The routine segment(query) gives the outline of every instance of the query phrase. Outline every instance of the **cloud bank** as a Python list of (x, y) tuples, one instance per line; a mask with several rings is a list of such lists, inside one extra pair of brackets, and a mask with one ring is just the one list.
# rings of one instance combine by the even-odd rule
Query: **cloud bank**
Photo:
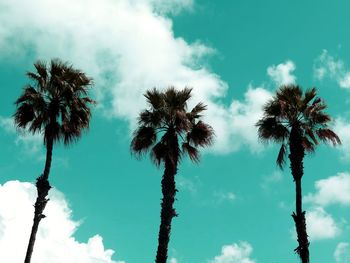
[[(74, 237), (75, 232), (79, 226), (79, 222), (72, 220), (72, 213), (63, 194), (56, 189), (52, 189), (49, 195), (50, 199), (45, 210), (46, 218), (42, 220), (38, 232), (34, 251), (32, 259), (32, 263), (59, 263), (63, 262), (68, 263), (126, 263), (123, 261), (115, 261), (111, 258), (115, 251), (104, 248), (102, 237), (98, 235), (93, 236), (85, 243), (77, 241)], [(33, 206), (36, 196), (36, 190), (34, 184), (15, 181), (10, 181), (0, 186), (0, 227), (0, 262), (23, 262), (31, 227), (34, 210)]]
[[(194, 87), (192, 105), (202, 100), (209, 106), (205, 118), (216, 130), (216, 141), (211, 150), (217, 153), (229, 153), (246, 146), (253, 151), (259, 151), (260, 147), (257, 141), (255, 123), (261, 114), (261, 107), (272, 94), (262, 87), (249, 87), (242, 101), (234, 100), (227, 105), (223, 102), (228, 88), (227, 83), (205, 66), (206, 57), (213, 53), (213, 49), (197, 41), (189, 43), (182, 38), (173, 34), (172, 21), (166, 14), (174, 11), (179, 12), (184, 9), (194, 10), (193, 0), (174, 0), (170, 1), (148, 0), (78, 0), (74, 1), (64, 0), (47, 1), (43, 0), (0, 0), (0, 47), (2, 51), (0, 57), (19, 57), (48, 59), (56, 57), (69, 61), (95, 79), (95, 95), (98, 99), (100, 112), (106, 117), (126, 120), (133, 129), (139, 111), (146, 106), (143, 94), (147, 89), (155, 87), (164, 88), (173, 85), (180, 88), (187, 86)], [(282, 82), (294, 79), (290, 74), (296, 66), (289, 61), (269, 68), (270, 76), (277, 81)]]

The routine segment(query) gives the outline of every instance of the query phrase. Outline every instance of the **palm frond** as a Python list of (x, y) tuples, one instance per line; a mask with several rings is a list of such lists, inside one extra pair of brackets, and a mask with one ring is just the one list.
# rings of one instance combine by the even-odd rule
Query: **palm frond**
[(306, 135), (312, 140), (313, 144), (318, 145), (318, 141), (315, 135), (313, 130), (312, 129), (312, 128), (307, 126), (307, 127), (304, 128), (305, 132)]
[(187, 134), (187, 138), (188, 142), (192, 143), (196, 146), (203, 146), (201, 147), (207, 146), (212, 144), (214, 139), (214, 131), (212, 127), (202, 121), (198, 121), (197, 123), (193, 125), (191, 131)]
[(37, 72), (38, 72), (38, 75), (42, 78), (40, 79), (46, 80), (48, 76), (47, 67), (45, 62), (40, 60), (35, 63), (34, 64), (35, 67)]
[(164, 159), (167, 153), (167, 148), (162, 141), (160, 142), (159, 142), (152, 148), (151, 153), (151, 159), (154, 164), (158, 167), (159, 167), (161, 163)]
[(194, 147), (189, 144), (190, 143), (184, 142), (182, 145), (182, 151), (188, 155), (192, 162), (199, 163), (200, 159), (200, 154), (197, 148)]
[(191, 111), (191, 112), (188, 113), (188, 117), (191, 122), (194, 119), (201, 117), (200, 113), (206, 110), (207, 110), (207, 106), (201, 102), (197, 104)]
[(283, 125), (279, 122), (277, 120), (275, 117), (266, 117), (268, 118), (263, 118), (258, 121), (256, 125), (258, 128), (258, 135), (261, 140), (271, 140), (278, 143), (284, 142), (285, 139), (289, 137), (289, 132), (288, 128)]
[(315, 87), (312, 88), (307, 90), (305, 93), (303, 100), (303, 105), (305, 109), (309, 103), (314, 99), (317, 94), (317, 91)]
[(147, 152), (150, 147), (155, 143), (156, 139), (156, 134), (154, 128), (145, 126), (141, 126), (135, 131), (131, 144), (131, 151), (138, 157), (140, 157), (143, 153)]
[(145, 110), (140, 113), (138, 120), (139, 125), (150, 126), (157, 128), (161, 125), (163, 116), (162, 115), (161, 111), (156, 110), (152, 111), (148, 110)]
[(282, 111), (281, 102), (277, 100), (271, 100), (265, 104), (263, 108), (263, 109), (265, 116), (270, 117), (277, 117), (281, 115)]
[(279, 151), (278, 156), (276, 160), (276, 164), (283, 170), (283, 168), (285, 164), (287, 149), (286, 145), (284, 144), (286, 143), (282, 143), (281, 147)]
[(316, 129), (316, 133), (319, 138), (324, 142), (328, 143), (329, 142), (333, 144), (334, 146), (342, 144), (340, 139), (336, 133), (330, 129), (327, 128), (323, 129), (322, 128), (317, 130)]
[(153, 90), (147, 90), (145, 94), (143, 95), (146, 97), (147, 101), (152, 107), (153, 109), (157, 110), (163, 107), (164, 105), (164, 100), (161, 92), (160, 92), (155, 88), (151, 89)]
[(314, 153), (315, 151), (315, 144), (306, 137), (303, 137), (302, 139), (302, 143), (304, 150), (310, 153)]
[(176, 132), (180, 133), (185, 132), (186, 132), (190, 129), (191, 123), (188, 118), (185, 111), (176, 110), (174, 116), (175, 114), (174, 118), (175, 116), (174, 124)]
[(34, 110), (32, 105), (29, 104), (24, 102), (25, 103), (21, 103), (14, 115), (14, 120), (18, 128), (26, 128), (28, 124), (34, 120), (35, 116)]

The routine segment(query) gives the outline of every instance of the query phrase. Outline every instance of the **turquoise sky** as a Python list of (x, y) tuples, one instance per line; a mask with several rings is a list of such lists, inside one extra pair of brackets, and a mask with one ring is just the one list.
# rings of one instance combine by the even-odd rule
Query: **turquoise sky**
[[(263, 97), (258, 95), (249, 100), (246, 92), (260, 90), (268, 97), (281, 83), (296, 82), (305, 88), (316, 86), (321, 97), (325, 99), (329, 107), (328, 111), (334, 118), (334, 127), (343, 141), (343, 146), (338, 149), (321, 145), (314, 155), (306, 157), (302, 191), (309, 198), (304, 207), (314, 220), (310, 249), (312, 262), (324, 263), (337, 262), (350, 263), (350, 225), (349, 220), (350, 198), (350, 118), (349, 113), (350, 91), (350, 3), (344, 0), (330, 1), (322, 0), (296, 1), (278, 0), (255, 1), (249, 0), (194, 0), (170, 1), (167, 5), (160, 1), (90, 0), (85, 4), (80, 0), (64, 7), (65, 0), (42, 5), (43, 0), (30, 0), (30, 8), (20, 1), (0, 0), (0, 85), (2, 93), (0, 97), (0, 185), (13, 180), (33, 183), (43, 168), (44, 148), (32, 149), (38, 143), (18, 139), (18, 135), (3, 123), (15, 112), (14, 102), (27, 82), (25, 72), (33, 69), (33, 61), (58, 57), (71, 62), (96, 80), (93, 95), (100, 102), (94, 110), (90, 129), (79, 142), (67, 148), (58, 145), (54, 148), (53, 165), (50, 177), (53, 186), (64, 194), (73, 212), (73, 219), (83, 221), (74, 235), (81, 243), (97, 233), (103, 237), (105, 248), (115, 250), (114, 260), (123, 260), (128, 263), (153, 262), (155, 255), (160, 217), (160, 183), (162, 170), (153, 166), (148, 157), (138, 161), (129, 152), (130, 132), (135, 114), (144, 107), (141, 94), (148, 88), (155, 86), (162, 88), (169, 84), (194, 86), (194, 102), (208, 98), (208, 120), (216, 131), (218, 141), (226, 128), (237, 119), (228, 139), (221, 142), (224, 147), (215, 146), (204, 153), (198, 166), (185, 159), (181, 163), (177, 177), (178, 193), (175, 206), (180, 217), (174, 219), (169, 254), (180, 263), (240, 263), (239, 259), (210, 261), (221, 254), (222, 246), (249, 243), (253, 250), (247, 257), (258, 263), (299, 262), (292, 250), (297, 246), (291, 214), (294, 208), (294, 186), (288, 164), (283, 172), (275, 166), (278, 147), (261, 144), (248, 134), (255, 131), (253, 114), (261, 114), (253, 105), (260, 105)], [(226, 125), (216, 126), (212, 106), (227, 110)], [(161, 34), (167, 32), (166, 37), (154, 38), (154, 34)], [(103, 27), (107, 29), (100, 34), (94, 34)], [(321, 180), (319, 187), (319, 192), (314, 185)]]

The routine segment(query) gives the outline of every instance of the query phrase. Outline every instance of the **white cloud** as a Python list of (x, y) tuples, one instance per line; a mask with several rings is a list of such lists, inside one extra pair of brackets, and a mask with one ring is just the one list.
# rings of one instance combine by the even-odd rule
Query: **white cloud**
[(296, 81), (296, 77), (292, 74), (296, 67), (293, 61), (289, 60), (284, 63), (278, 64), (277, 66), (275, 65), (268, 67), (267, 72), (267, 73), (278, 86), (281, 85), (294, 84)]
[[(24, 2), (20, 0), (1, 0), (0, 4), (5, 12), (0, 13), (0, 23), (2, 30), (0, 34), (0, 47), (8, 51), (1, 54), (24, 53), (28, 46), (41, 58), (59, 57), (72, 62), (78, 67), (82, 68), (90, 75), (94, 77), (99, 99), (104, 98), (104, 105), (111, 105), (106, 109), (110, 116), (122, 118), (134, 122), (138, 113), (145, 105), (143, 94), (145, 90), (154, 87), (164, 88), (170, 85), (174, 85), (181, 88), (185, 86), (194, 87), (194, 92), (197, 101), (202, 100), (208, 102), (225, 94), (227, 86), (218, 76), (201, 66), (200, 60), (206, 55), (212, 53), (212, 49), (198, 42), (190, 44), (180, 37), (175, 37), (172, 28), (172, 20), (155, 12), (156, 8), (174, 8), (178, 6), (191, 6), (192, 1), (184, 0), (171, 1), (147, 0), (78, 0), (73, 2), (68, 0), (30, 0)], [(21, 42), (16, 36), (21, 35)]]
[(339, 173), (337, 175), (329, 177), (328, 178), (319, 180), (315, 182), (316, 193), (312, 194), (312, 193), (308, 194), (305, 198), (305, 202), (307, 202), (318, 205), (325, 206), (335, 204), (350, 205), (350, 174), (345, 172)]
[(334, 253), (334, 257), (337, 263), (350, 263), (350, 244), (345, 242), (340, 242), (337, 246)]
[(215, 257), (214, 259), (209, 262), (211, 263), (255, 263), (256, 261), (250, 258), (253, 250), (252, 246), (249, 243), (245, 242), (241, 242), (238, 244), (226, 245), (222, 247), (220, 255)]
[(341, 230), (331, 215), (326, 212), (322, 207), (314, 207), (313, 209), (306, 213), (306, 217), (307, 231), (311, 241), (317, 240), (328, 239), (334, 238), (340, 234)]
[(22, 147), (25, 152), (30, 154), (37, 153), (40, 149), (42, 147), (43, 143), (42, 135), (41, 134), (37, 134), (33, 135), (28, 132), (24, 130), (16, 129), (13, 119), (13, 118), (6, 117), (0, 116), (0, 128), (2, 128), (6, 133), (11, 134), (17, 134), (16, 138), (15, 139), (15, 144)]
[[(231, 131), (230, 137), (231, 143), (228, 145), (233, 145), (238, 149), (244, 145), (248, 146), (252, 152), (259, 152), (263, 147), (259, 142), (257, 134), (257, 128), (255, 125), (262, 116), (263, 112), (262, 108), (267, 101), (272, 98), (272, 93), (266, 89), (262, 87), (253, 88), (252, 86), (249, 86), (247, 91), (244, 95), (244, 99), (242, 103), (242, 101), (234, 100), (231, 105), (230, 110), (230, 114), (227, 120), (230, 125), (228, 131)], [(223, 144), (220, 149), (225, 149)], [(222, 141), (222, 143), (226, 143), (228, 142)]]
[(343, 61), (343, 60), (335, 58), (335, 57), (330, 55), (327, 50), (323, 50), (322, 54), (317, 58), (314, 64), (314, 77), (319, 80), (321, 80), (327, 77), (336, 81), (341, 88), (344, 88), (349, 89), (350, 87), (350, 71), (346, 69), (346, 67)]
[[(172, 21), (164, 12), (193, 8), (193, 0), (174, 0), (170, 1), (150, 0), (78, 0), (74, 1), (64, 0), (47, 1), (43, 0), (0, 0), (0, 40), (1, 56), (15, 57), (32, 54), (39, 58), (48, 59), (55, 57), (70, 61), (76, 66), (86, 71), (88, 75), (94, 77), (96, 86), (95, 90), (101, 112), (106, 116), (123, 119), (129, 122), (132, 128), (140, 110), (146, 106), (143, 94), (147, 89), (154, 87), (163, 88), (173, 84), (181, 89), (185, 86), (194, 87), (192, 104), (202, 101), (209, 105), (206, 119), (215, 129), (217, 135), (215, 144), (210, 150), (219, 153), (226, 153), (238, 150), (242, 145), (248, 145), (253, 152), (261, 148), (256, 139), (256, 130), (254, 125), (261, 113), (261, 106), (271, 94), (263, 88), (249, 88), (243, 101), (233, 100), (231, 107), (224, 106), (221, 101), (225, 97), (228, 86), (220, 77), (205, 67), (204, 58), (213, 53), (213, 49), (204, 45), (198, 41), (191, 43), (186, 42), (183, 38), (174, 36)], [(277, 77), (281, 70), (281, 76), (292, 71), (290, 61), (284, 66), (277, 66), (271, 69)]]
[(342, 152), (342, 159), (346, 161), (346, 160), (350, 160), (350, 125), (345, 119), (341, 118), (337, 118), (335, 121), (334, 127), (333, 129), (337, 135), (338, 135), (341, 140), (342, 144), (336, 147)]
[[(113, 250), (105, 249), (102, 241), (102, 237), (98, 235), (93, 236), (85, 243), (80, 242), (75, 239), (73, 235), (79, 226), (79, 222), (73, 221), (71, 217), (72, 213), (63, 194), (56, 189), (52, 189), (49, 195), (50, 199), (45, 210), (46, 218), (41, 221), (38, 232), (32, 259), (32, 263), (58, 263), (62, 262), (71, 263), (81, 262), (88, 263), (125, 263), (125, 262), (112, 260)], [(33, 205), (35, 201), (36, 191), (34, 184), (15, 181), (10, 181), (0, 186), (0, 221), (0, 262), (22, 262), (24, 258), (31, 227), (34, 210)]]
[(170, 261), (170, 263), (178, 263), (177, 259), (175, 258), (171, 258)]

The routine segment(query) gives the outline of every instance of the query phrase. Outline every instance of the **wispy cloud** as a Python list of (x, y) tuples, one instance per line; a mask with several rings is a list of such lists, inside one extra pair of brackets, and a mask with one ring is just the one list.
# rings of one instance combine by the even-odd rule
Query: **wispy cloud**
[(231, 191), (215, 191), (214, 193), (214, 197), (218, 204), (219, 203), (227, 202), (231, 202), (235, 201), (237, 197), (235, 193)]
[(337, 263), (349, 263), (350, 261), (350, 243), (345, 242), (341, 242), (337, 244), (334, 254), (334, 257)]
[(281, 171), (275, 170), (271, 175), (265, 176), (264, 176), (262, 181), (261, 186), (264, 190), (267, 190), (274, 186), (277, 183), (282, 181), (283, 177), (283, 175)]
[(193, 178), (190, 179), (182, 176), (178, 174), (177, 179), (177, 184), (179, 188), (179, 189), (183, 190), (188, 191), (193, 194), (197, 193), (198, 189), (198, 188), (201, 184), (199, 179), (197, 176)]
[(15, 136), (14, 141), (16, 145), (22, 147), (22, 150), (26, 153), (30, 154), (37, 153), (41, 148), (43, 144), (42, 134), (37, 134), (33, 135), (24, 130), (18, 129), (15, 126), (13, 118), (0, 116), (0, 128), (7, 133)]
[(337, 58), (329, 54), (328, 50), (323, 50), (322, 54), (317, 58), (314, 64), (314, 75), (315, 79), (320, 80), (327, 78), (331, 79), (337, 82), (337, 83), (341, 88), (350, 89), (350, 70), (347, 69), (345, 64), (343, 60)]

